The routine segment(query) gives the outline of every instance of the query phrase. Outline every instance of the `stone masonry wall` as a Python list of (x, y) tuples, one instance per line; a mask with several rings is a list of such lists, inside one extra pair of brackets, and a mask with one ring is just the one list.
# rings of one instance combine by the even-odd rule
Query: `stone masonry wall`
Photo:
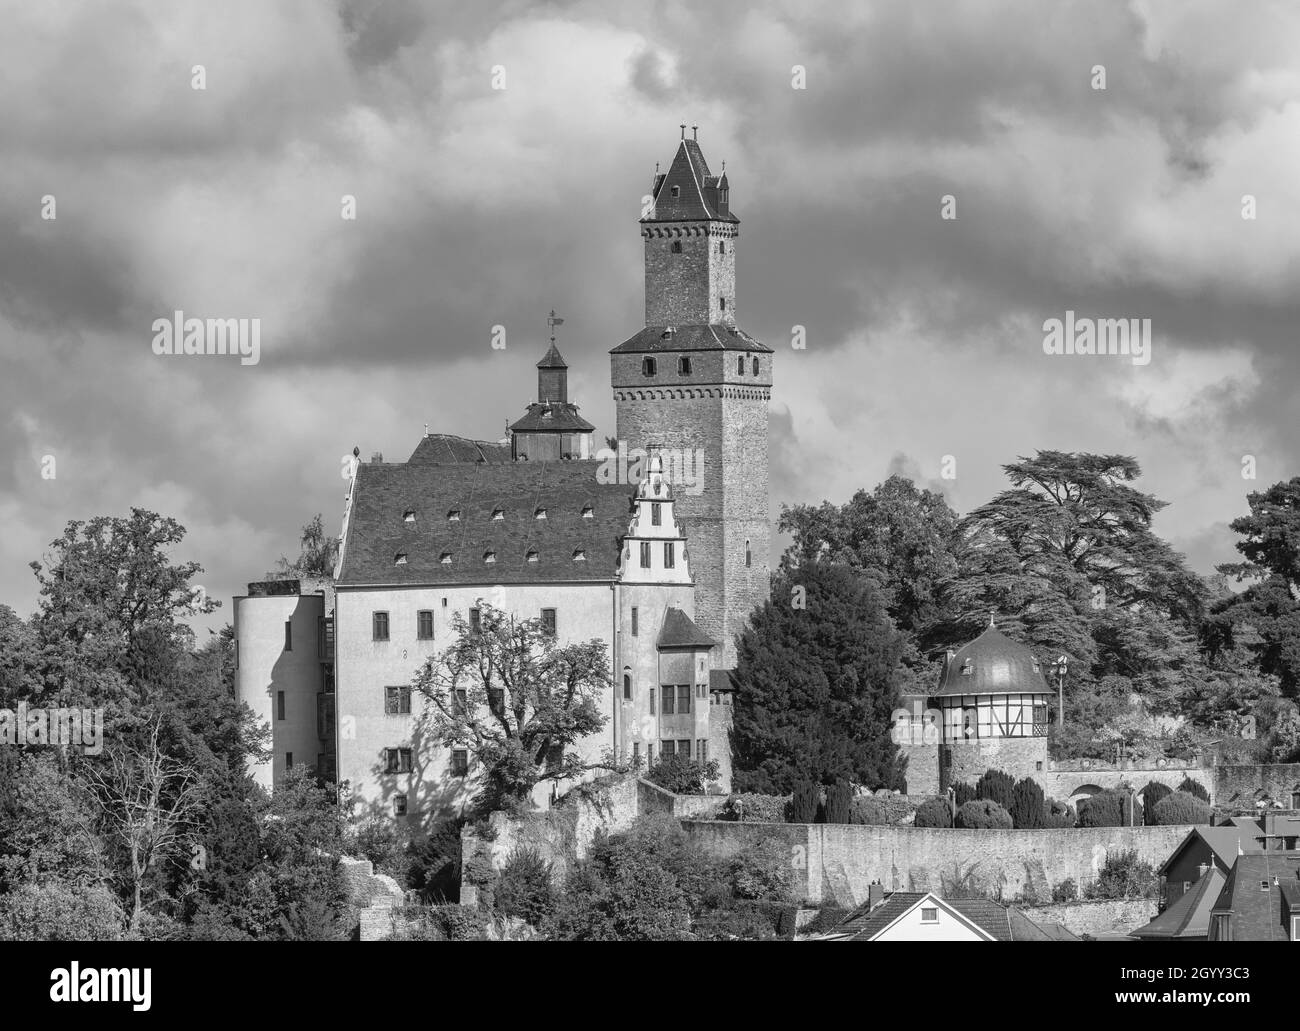
[(1187, 826), (1050, 830), (972, 831), (954, 829), (844, 825), (764, 824), (688, 821), (683, 825), (703, 846), (718, 855), (729, 855), (754, 842), (772, 837), (789, 847), (796, 880), (796, 892), (815, 902), (833, 901), (847, 907), (862, 903), (872, 880), (879, 879), (889, 890), (934, 891), (940, 895), (971, 892), (1010, 900), (1024, 893), (1050, 897), (1051, 888), (1070, 877), (1081, 887), (1093, 881), (1108, 852), (1134, 849), (1140, 858), (1159, 866), (1189, 831)]
[(1150, 922), (1157, 914), (1157, 902), (1153, 899), (1080, 901), (1024, 909), (1025, 915), (1035, 922), (1059, 922), (1075, 935), (1126, 934)]
[(1273, 764), (1269, 765), (1221, 765), (1214, 770), (1215, 787), (1213, 800), (1217, 805), (1253, 807), (1255, 802), (1266, 796), (1273, 801), (1279, 801), (1289, 808), (1293, 793), (1300, 792), (1300, 764)]

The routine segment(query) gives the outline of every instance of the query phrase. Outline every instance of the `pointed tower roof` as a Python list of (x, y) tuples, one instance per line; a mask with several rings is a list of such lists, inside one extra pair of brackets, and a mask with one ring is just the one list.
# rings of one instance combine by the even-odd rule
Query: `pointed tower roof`
[(671, 607), (667, 609), (657, 644), (658, 648), (714, 648), (719, 643), (707, 635), (680, 609)]
[(738, 223), (739, 219), (730, 212), (725, 190), (729, 189), (724, 177), (712, 176), (696, 139), (683, 138), (667, 173), (656, 175), (652, 189), (654, 205), (651, 215), (641, 221), (646, 222), (711, 220)]
[(543, 358), (537, 364), (538, 369), (568, 369), (567, 363), (564, 360), (553, 342), (552, 342)]

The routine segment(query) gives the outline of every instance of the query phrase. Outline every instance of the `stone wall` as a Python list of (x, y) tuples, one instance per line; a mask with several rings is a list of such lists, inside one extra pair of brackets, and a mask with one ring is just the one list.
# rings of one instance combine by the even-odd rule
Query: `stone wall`
[[(940, 746), (940, 791), (958, 783), (974, 783), (989, 769), (1002, 770), (1018, 780), (1028, 776), (1038, 779), (1047, 767), (1047, 737), (1032, 737), (1020, 738), (1008, 737), (955, 742)], [(909, 781), (909, 793), (920, 793)]]
[(1050, 898), (1051, 888), (1070, 877), (1081, 887), (1093, 881), (1108, 852), (1132, 849), (1155, 867), (1164, 861), (1191, 828), (1185, 826), (1051, 830), (972, 831), (955, 829), (845, 825), (791, 825), (688, 821), (683, 826), (706, 848), (718, 855), (730, 855), (749, 844), (769, 837), (784, 842), (789, 849), (796, 880), (796, 894), (815, 902), (831, 901), (851, 907), (864, 901), (869, 883), (878, 878), (889, 890), (931, 890), (940, 895), (974, 892), (1009, 901), (1024, 894)]
[(1291, 807), (1292, 794), (1300, 791), (1300, 764), (1270, 764), (1266, 765), (1221, 765), (1214, 770), (1214, 792), (1211, 799), (1217, 804), (1232, 807), (1253, 808), (1255, 803), (1265, 797), (1273, 801), (1281, 801), (1285, 807)]
[(1075, 935), (1126, 934), (1150, 922), (1157, 914), (1157, 902), (1153, 899), (1084, 901), (1029, 908), (1022, 910), (1035, 923), (1048, 922), (1060, 923)]

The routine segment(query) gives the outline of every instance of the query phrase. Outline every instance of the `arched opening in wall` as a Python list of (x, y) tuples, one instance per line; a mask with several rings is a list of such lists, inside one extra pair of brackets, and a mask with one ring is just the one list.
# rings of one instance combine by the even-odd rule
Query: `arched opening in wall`
[(1077, 810), (1080, 801), (1102, 792), (1103, 790), (1100, 786), (1093, 784), (1084, 784), (1076, 788), (1069, 797), (1069, 804)]
[(625, 672), (623, 678), (623, 698), (626, 700), (632, 700), (632, 679), (630, 669), (625, 667)]
[(745, 542), (745, 563), (746, 567), (752, 567), (752, 554), (750, 542), (747, 538)]

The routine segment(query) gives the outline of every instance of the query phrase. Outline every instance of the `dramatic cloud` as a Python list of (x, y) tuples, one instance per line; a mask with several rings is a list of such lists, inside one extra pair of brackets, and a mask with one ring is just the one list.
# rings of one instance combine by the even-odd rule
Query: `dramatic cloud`
[[(613, 432), (606, 352), (642, 325), (639, 209), (657, 162), (670, 161), (681, 122), (696, 124), (710, 165), (726, 163), (742, 228), (738, 253), (740, 323), (777, 349), (771, 426), (773, 505), (847, 497), (897, 471), (942, 490), (964, 512), (1004, 486), (1000, 465), (1041, 448), (1131, 453), (1144, 465), (1142, 487), (1172, 502), (1157, 525), (1203, 571), (1233, 555), (1227, 523), (1244, 509), (1244, 492), (1300, 471), (1297, 327), (1300, 130), (1300, 13), (1279, 5), (1176, 3), (729, 4), (419, 3), (398, 0), (72, 3), (4, 4), (0, 53), (0, 469), (0, 599), (25, 612), (35, 603), (28, 563), (71, 520), (144, 504), (181, 519), (211, 595), (228, 597), (296, 548), (296, 529), (318, 510), (335, 526), (341, 514), (340, 457), (356, 446), (402, 460), (424, 428), (494, 439), (532, 396), (550, 308), (565, 316), (560, 345), (572, 368), (571, 392), (601, 434)], [(179, 309), (192, 316), (262, 319), (261, 362), (153, 355), (151, 323)], [(1043, 355), (1043, 323), (1069, 310), (1094, 318), (1151, 318), (1153, 361)], [(1259, 481), (1240, 478), (1244, 455), (1256, 457)], [(794, 325), (807, 327), (807, 350), (789, 347)], [(507, 327), (507, 350), (490, 349), (495, 325)], [(57, 459), (57, 478), (41, 479), (44, 456)], [(939, 217), (948, 194), (958, 217)]]

